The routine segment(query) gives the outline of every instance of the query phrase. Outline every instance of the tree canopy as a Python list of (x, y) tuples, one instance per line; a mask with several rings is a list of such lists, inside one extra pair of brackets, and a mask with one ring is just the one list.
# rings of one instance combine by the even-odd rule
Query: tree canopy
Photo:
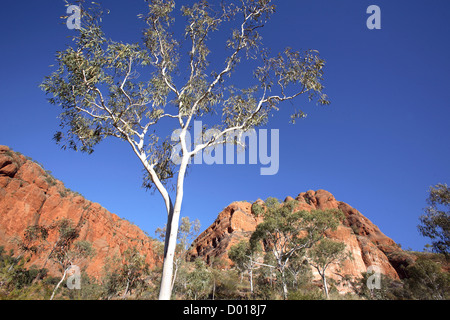
[(429, 188), (429, 195), (427, 202), (429, 206), (424, 209), (425, 214), (420, 217), (421, 224), (418, 227), (419, 231), (422, 235), (431, 239), (432, 241), (432, 247), (435, 252), (442, 253), (449, 256), (450, 240), (450, 189), (446, 184), (438, 184)]
[(291, 260), (298, 255), (302, 255), (315, 244), (324, 237), (324, 232), (329, 229), (333, 230), (337, 227), (343, 216), (342, 212), (338, 210), (315, 210), (307, 211), (298, 209), (298, 201), (294, 200), (279, 203), (277, 199), (269, 197), (263, 205), (255, 204), (253, 208), (264, 217), (263, 222), (259, 224), (250, 239), (250, 243), (253, 248), (262, 242), (266, 252), (271, 252), (275, 260), (275, 267), (280, 274), (283, 287), (284, 298), (286, 299), (288, 293), (285, 278), (285, 272)]
[[(168, 159), (174, 143), (156, 132), (162, 119), (172, 119), (172, 128), (188, 129), (195, 119), (211, 118), (207, 125), (220, 131), (199, 147), (201, 149), (220, 143), (226, 133), (235, 130), (248, 130), (267, 122), (269, 114), (283, 101), (291, 100), (302, 94), (307, 94), (309, 99), (324, 105), (329, 103), (322, 82), (324, 61), (316, 50), (297, 51), (287, 47), (283, 52), (273, 55), (262, 44), (262, 38), (259, 31), (275, 12), (275, 7), (270, 0), (251, 0), (213, 4), (203, 0), (180, 6), (181, 14), (175, 14), (176, 2), (167, 0), (148, 1), (148, 13), (139, 16), (145, 23), (142, 42), (127, 44), (107, 38), (102, 29), (101, 18), (104, 12), (101, 7), (93, 5), (87, 9), (82, 1), (77, 2), (82, 9), (81, 28), (73, 40), (73, 45), (55, 55), (58, 69), (42, 81), (41, 88), (50, 95), (49, 102), (62, 108), (60, 117), (62, 130), (55, 134), (55, 139), (64, 147), (91, 153), (99, 142), (110, 136), (127, 141), (141, 158), (149, 172), (144, 184), (149, 187), (172, 178), (174, 174), (174, 167)], [(239, 88), (229, 79), (240, 63), (255, 58), (259, 63), (254, 72), (254, 84), (246, 88)], [(227, 56), (223, 64), (210, 65), (212, 34), (228, 26), (233, 30), (221, 51), (226, 50)], [(183, 19), (186, 25), (183, 35), (173, 34), (174, 24), (177, 19)], [(292, 120), (304, 116), (303, 112), (294, 109)], [(180, 48), (190, 48), (184, 53)]]

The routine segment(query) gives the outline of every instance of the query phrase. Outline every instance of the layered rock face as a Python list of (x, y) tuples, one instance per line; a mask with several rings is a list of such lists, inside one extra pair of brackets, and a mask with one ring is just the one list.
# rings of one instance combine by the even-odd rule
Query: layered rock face
[[(391, 239), (382, 233), (380, 229), (358, 211), (347, 204), (336, 200), (332, 194), (324, 190), (301, 192), (295, 199), (299, 202), (298, 209), (310, 211), (316, 209), (322, 210), (331, 209), (340, 209), (344, 214), (345, 218), (335, 231), (328, 231), (325, 237), (346, 243), (346, 249), (352, 254), (352, 259), (344, 261), (341, 266), (331, 265), (327, 275), (336, 280), (340, 280), (346, 277), (354, 278), (361, 277), (370, 266), (378, 267), (382, 273), (394, 279), (402, 278), (402, 267), (409, 264), (411, 258)], [(247, 202), (234, 202), (224, 209), (212, 225), (207, 229), (195, 240), (191, 254), (192, 259), (200, 257), (208, 261), (215, 257), (222, 258), (231, 263), (227, 255), (228, 250), (235, 244), (244, 239), (249, 239), (258, 224), (263, 221), (261, 217), (257, 217), (251, 212), (252, 204)], [(293, 200), (290, 196), (284, 201)]]
[[(17, 245), (15, 239), (22, 237), (26, 228), (32, 225), (48, 226), (59, 219), (66, 218), (70, 219), (76, 224), (81, 223), (80, 235), (77, 240), (86, 240), (92, 243), (95, 254), (90, 260), (84, 263), (87, 267), (86, 271), (89, 275), (99, 278), (103, 273), (108, 260), (116, 257), (121, 258), (127, 249), (136, 248), (141, 255), (146, 256), (146, 261), (152, 267), (155, 263), (155, 257), (152, 247), (152, 242), (146, 234), (136, 226), (109, 212), (98, 204), (87, 200), (78, 194), (67, 189), (62, 182), (55, 179), (38, 164), (11, 150), (6, 146), (0, 146), (0, 246), (4, 246), (6, 250), (14, 249), (17, 254)], [(56, 240), (56, 234), (50, 234), (47, 240), (48, 244), (44, 250), (33, 256), (29, 264), (38, 267), (42, 267), (50, 251), (51, 246)], [(51, 273), (57, 273), (57, 266), (51, 263), (46, 265)]]

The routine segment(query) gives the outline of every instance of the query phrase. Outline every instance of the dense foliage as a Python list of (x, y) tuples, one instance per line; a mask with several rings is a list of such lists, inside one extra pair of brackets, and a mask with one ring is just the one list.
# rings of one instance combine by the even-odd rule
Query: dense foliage
[(425, 214), (420, 217), (421, 224), (418, 227), (419, 231), (422, 235), (431, 239), (432, 241), (431, 246), (434, 252), (442, 253), (448, 256), (450, 251), (450, 188), (445, 184), (438, 184), (435, 186), (430, 187), (429, 196), (427, 200), (428, 207), (424, 208)]

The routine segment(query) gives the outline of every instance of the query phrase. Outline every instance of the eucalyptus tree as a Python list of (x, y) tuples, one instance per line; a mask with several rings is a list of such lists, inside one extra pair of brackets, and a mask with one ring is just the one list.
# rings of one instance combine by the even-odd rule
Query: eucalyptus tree
[(91, 243), (85, 240), (80, 240), (76, 241), (80, 234), (80, 231), (83, 220), (82, 220), (76, 225), (69, 218), (64, 218), (54, 223), (57, 230), (58, 236), (49, 254), (48, 259), (59, 265), (63, 274), (60, 280), (54, 289), (50, 299), (52, 301), (58, 289), (70, 271), (74, 271), (74, 268), (78, 268), (76, 264), (93, 256), (95, 253)]
[[(169, 299), (178, 226), (182, 204), (186, 171), (192, 157), (200, 152), (225, 143), (239, 143), (237, 139), (226, 139), (228, 133), (248, 131), (267, 122), (271, 113), (282, 103), (304, 95), (322, 105), (330, 103), (323, 91), (323, 70), (325, 62), (314, 49), (301, 52), (288, 48), (273, 56), (262, 44), (261, 30), (275, 12), (275, 6), (271, 0), (238, 0), (225, 2), (200, 0), (186, 2), (181, 7), (173, 0), (147, 0), (148, 12), (139, 16), (143, 21), (142, 41), (135, 43), (125, 43), (108, 39), (102, 29), (101, 19), (103, 12), (100, 6), (85, 7), (82, 2), (77, 2), (81, 9), (81, 25), (73, 39), (72, 45), (56, 54), (57, 70), (45, 78), (40, 87), (51, 96), (49, 102), (61, 108), (61, 129), (54, 137), (63, 147), (90, 153), (99, 142), (108, 137), (118, 138), (128, 144), (144, 168), (144, 185), (157, 191), (162, 195), (167, 213), (167, 225), (160, 299)], [(205, 120), (205, 128), (214, 128), (215, 132), (191, 149), (186, 140), (187, 133), (195, 121), (200, 119)], [(233, 81), (237, 68), (248, 60), (257, 64), (254, 69), (254, 84), (239, 89)], [(177, 167), (170, 159), (174, 143), (169, 137), (163, 137), (167, 129), (179, 130), (180, 160)], [(210, 64), (213, 43), (216, 51), (225, 56), (223, 63)], [(228, 32), (228, 36), (221, 47), (217, 46), (215, 33), (223, 35)], [(185, 21), (185, 29), (178, 34), (174, 23), (179, 20)], [(292, 121), (305, 116), (302, 111), (293, 110)], [(173, 190), (169, 188), (169, 181), (173, 182)]]
[(430, 187), (427, 202), (430, 205), (424, 209), (425, 214), (419, 217), (421, 223), (418, 227), (420, 234), (431, 239), (433, 251), (443, 254), (448, 257), (450, 256), (450, 209), (450, 188), (445, 184), (437, 184), (437, 185)]
[(346, 244), (342, 242), (335, 241), (327, 238), (324, 238), (317, 244), (308, 252), (308, 260), (311, 265), (316, 269), (320, 276), (322, 281), (325, 294), (327, 299), (329, 298), (329, 292), (327, 282), (326, 273), (329, 266), (335, 264), (337, 265), (343, 261), (351, 258), (351, 252), (346, 251)]
[(262, 266), (268, 266), (264, 264), (257, 261), (261, 259), (259, 259), (258, 252), (260, 250), (256, 250), (250, 246), (250, 242), (243, 240), (231, 247), (228, 253), (229, 257), (241, 274), (241, 282), (242, 278), (243, 272), (248, 272), (249, 276), (250, 286), (250, 291), (253, 295), (254, 290), (253, 279), (253, 270), (256, 270)]
[(262, 223), (258, 224), (250, 239), (250, 244), (253, 249), (261, 243), (263, 243), (265, 252), (272, 254), (275, 260), (273, 267), (278, 271), (283, 291), (283, 296), (286, 300), (288, 296), (288, 290), (286, 274), (291, 260), (300, 258), (305, 256), (307, 250), (311, 248), (323, 238), (326, 230), (335, 230), (343, 218), (343, 213), (339, 210), (334, 209), (324, 210), (298, 210), (298, 201), (294, 200), (279, 203), (277, 199), (269, 197), (263, 205), (257, 204), (252, 209), (257, 213), (262, 215), (264, 219)]
[[(190, 221), (189, 217), (182, 217), (181, 222), (179, 226), (177, 238), (178, 238), (177, 242), (178, 244), (175, 251), (174, 256), (174, 272), (172, 278), (172, 288), (174, 287), (177, 275), (179, 268), (183, 265), (186, 260), (187, 255), (190, 248), (194, 240), (198, 237), (200, 229), (200, 221), (197, 219), (193, 221)], [(160, 239), (164, 241), (166, 233), (166, 226), (163, 228), (156, 228), (155, 233)]]

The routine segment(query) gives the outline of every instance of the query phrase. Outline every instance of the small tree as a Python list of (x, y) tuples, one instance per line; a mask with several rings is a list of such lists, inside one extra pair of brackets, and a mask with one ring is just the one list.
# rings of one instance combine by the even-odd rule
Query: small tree
[(20, 256), (22, 256), (26, 253), (30, 253), (31, 255), (35, 254), (39, 252), (43, 249), (45, 240), (47, 242), (48, 235), (51, 228), (44, 226), (36, 224), (37, 225), (30, 225), (25, 229), (23, 237), (20, 239), (15, 239), (16, 243), (18, 246), (21, 253)]
[(0, 300), (7, 299), (33, 299), (42, 287), (38, 285), (33, 284), (33, 280), (40, 271), (33, 266), (30, 268), (26, 267), (26, 262), (27, 262), (23, 256), (14, 257), (14, 251), (11, 249), (9, 253), (5, 253), (3, 246), (0, 246)]
[(60, 265), (63, 272), (61, 279), (56, 286), (51, 296), (50, 300), (54, 300), (53, 299), (59, 287), (65, 279), (68, 273), (71, 269), (75, 270), (73, 267), (77, 265), (81, 261), (91, 257), (94, 253), (91, 243), (87, 241), (78, 241), (73, 244), (72, 248), (64, 251), (65, 252), (59, 251), (58, 254), (52, 257), (53, 260)]
[[(237, 132), (241, 134), (266, 123), (281, 102), (290, 101), (302, 95), (323, 105), (329, 104), (322, 82), (324, 63), (315, 49), (301, 52), (288, 48), (272, 57), (269, 50), (263, 47), (259, 30), (265, 26), (276, 9), (271, 0), (254, 0), (230, 1), (214, 4), (204, 0), (192, 1), (181, 7), (181, 17), (174, 14), (176, 0), (154, 0), (148, 1), (148, 13), (140, 16), (146, 24), (141, 43), (128, 44), (107, 39), (101, 28), (102, 8), (85, 8), (82, 1), (76, 1), (81, 9), (81, 27), (74, 39), (74, 46), (56, 53), (58, 69), (43, 81), (41, 88), (51, 96), (49, 102), (62, 108), (60, 117), (63, 130), (55, 134), (56, 141), (63, 143), (63, 147), (90, 153), (99, 142), (108, 137), (118, 138), (129, 145), (146, 171), (144, 186), (156, 189), (162, 196), (166, 207), (167, 223), (163, 269), (160, 290), (160, 299), (170, 299), (178, 228), (184, 192), (184, 181), (187, 168), (192, 158), (198, 153), (226, 143), (243, 143), (228, 133)], [(237, 89), (229, 79), (245, 59), (255, 62), (254, 82), (245, 88)], [(216, 49), (226, 53), (224, 62), (216, 66), (210, 65), (209, 56), (213, 33), (223, 28), (230, 31), (228, 40)], [(186, 141), (187, 132), (198, 118), (203, 120), (213, 130), (193, 149)], [(171, 151), (178, 142), (181, 146), (178, 173), (171, 159)], [(185, 28), (179, 37), (173, 32), (175, 18), (185, 19)], [(178, 129), (179, 142), (164, 137), (163, 131)], [(174, 177), (175, 194), (170, 194), (166, 183)], [(292, 116), (292, 122), (305, 115), (296, 109)], [(180, 49), (187, 46), (186, 60), (182, 59)], [(145, 74), (150, 79), (139, 79), (139, 74)]]
[(123, 292), (122, 298), (125, 298), (128, 293), (135, 289), (145, 289), (146, 286), (145, 277), (149, 275), (149, 265), (145, 261), (146, 257), (140, 254), (134, 246), (132, 249), (127, 249), (123, 254), (123, 258), (121, 267), (119, 273), (125, 285), (124, 294)]
[[(38, 253), (44, 249), (46, 244), (48, 235), (52, 227), (37, 225), (31, 225), (26, 228), (22, 237), (16, 237), (12, 238), (11, 242), (17, 246), (19, 250), (19, 254), (16, 261), (20, 261), (25, 255), (29, 254), (32, 256)], [(12, 269), (14, 265), (13, 264), (9, 267)], [(39, 271), (37, 275), (39, 277)]]
[[(192, 243), (197, 237), (199, 233), (201, 224), (199, 220), (197, 219), (191, 222), (189, 217), (182, 217), (178, 232), (178, 237), (177, 246), (174, 259), (174, 271), (172, 283), (172, 287), (171, 292), (173, 289), (173, 287), (177, 278), (178, 271), (181, 266), (185, 262), (187, 253)], [(165, 241), (166, 227), (162, 228), (157, 228), (155, 231), (156, 235), (163, 241)]]
[(116, 256), (109, 260), (104, 267), (105, 271), (105, 275), (103, 280), (104, 292), (108, 300), (116, 296), (121, 295), (121, 299), (125, 299), (134, 289), (138, 294), (147, 288), (147, 278), (150, 273), (148, 264), (146, 261), (146, 256), (142, 254), (134, 247), (124, 251), (120, 257)]
[(264, 217), (264, 221), (258, 225), (250, 240), (253, 248), (262, 240), (266, 251), (271, 251), (275, 259), (275, 266), (280, 275), (284, 299), (287, 299), (288, 291), (286, 273), (290, 260), (295, 254), (304, 254), (305, 250), (310, 248), (323, 237), (325, 230), (330, 229), (335, 229), (342, 218), (342, 213), (337, 210), (323, 210), (299, 211), (295, 209), (299, 202), (294, 200), (285, 202), (281, 204), (275, 199), (268, 199), (265, 204)]
[(202, 299), (206, 298), (212, 292), (213, 286), (213, 278), (211, 273), (208, 269), (208, 267), (204, 261), (200, 259), (196, 259), (194, 262), (194, 270), (187, 275), (186, 280), (186, 292), (187, 298), (195, 300)]
[(311, 267), (308, 263), (301, 251), (291, 257), (289, 262), (288, 269), (290, 276), (289, 278), (292, 284), (291, 287), (298, 290), (306, 286), (309, 286), (312, 279), (312, 272)]
[(438, 184), (433, 187), (430, 187), (427, 203), (430, 205), (423, 210), (427, 213), (419, 218), (421, 223), (418, 227), (419, 231), (422, 235), (431, 239), (432, 241), (432, 247), (433, 251), (444, 254), (448, 257), (450, 245), (450, 190), (447, 184)]
[(448, 272), (443, 271), (440, 265), (430, 259), (423, 258), (419, 258), (415, 263), (407, 267), (406, 271), (408, 276), (404, 281), (404, 288), (408, 295), (408, 298), (423, 300), (446, 300), (450, 299), (450, 276)]
[(329, 294), (327, 283), (326, 272), (329, 266), (333, 264), (336, 264), (349, 258), (350, 254), (345, 250), (346, 244), (342, 242), (338, 242), (325, 238), (317, 244), (308, 252), (309, 259), (309, 263), (317, 270), (320, 276), (323, 283), (324, 291), (328, 300)]
[(52, 228), (56, 229), (58, 236), (44, 264), (45, 265), (49, 259), (61, 267), (62, 275), (61, 279), (55, 288), (50, 299), (52, 301), (59, 287), (64, 280), (69, 270), (70, 270), (78, 263), (90, 257), (95, 253), (90, 242), (82, 240), (83, 241), (75, 241), (79, 236), (81, 226), (83, 221), (81, 218), (79, 224), (75, 225), (71, 219), (64, 218), (52, 224)]
[(259, 257), (256, 250), (252, 250), (249, 242), (244, 240), (231, 247), (229, 253), (228, 251), (228, 256), (232, 261), (241, 274), (241, 281), (243, 272), (247, 272), (249, 276), (250, 287), (250, 291), (253, 295), (254, 290), (253, 279), (253, 271), (259, 268), (262, 264), (257, 262)]

